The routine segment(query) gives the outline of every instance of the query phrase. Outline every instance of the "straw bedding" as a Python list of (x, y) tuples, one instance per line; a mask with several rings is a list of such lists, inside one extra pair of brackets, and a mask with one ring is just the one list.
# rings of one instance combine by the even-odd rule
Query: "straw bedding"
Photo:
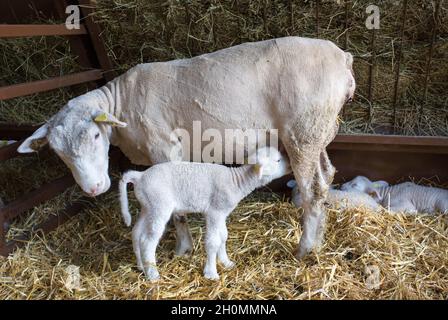
[[(390, 299), (448, 299), (448, 237), (446, 216), (411, 216), (380, 214), (354, 210), (338, 212), (330, 209), (325, 244), (319, 254), (313, 254), (301, 262), (294, 260), (292, 253), (301, 233), (298, 223), (301, 212), (280, 195), (258, 192), (241, 203), (229, 219), (229, 255), (238, 265), (230, 271), (220, 269), (221, 281), (213, 282), (203, 279), (202, 274), (205, 253), (203, 247), (204, 222), (199, 215), (191, 215), (190, 223), (195, 241), (195, 252), (189, 258), (173, 258), (174, 238), (171, 226), (158, 248), (160, 283), (149, 283), (136, 268), (131, 244), (130, 229), (125, 228), (121, 220), (116, 192), (110, 192), (97, 199), (93, 207), (47, 236), (37, 235), (22, 248), (7, 258), (0, 258), (0, 299), (130, 299), (191, 299), (214, 298), (245, 299)], [(102, 37), (119, 73), (138, 63), (188, 57), (241, 43), (288, 35), (315, 36), (314, 1), (292, 1), (292, 16), (288, 1), (195, 1), (98, 0), (97, 18), (105, 29)], [(447, 57), (448, 17), (446, 4), (442, 4), (431, 72), (430, 85), (426, 102), (422, 100), (422, 87), (432, 23), (433, 2), (413, 2), (409, 3), (399, 87), (398, 134), (448, 135), (448, 70)], [(358, 88), (355, 104), (346, 108), (341, 127), (342, 132), (372, 132), (379, 126), (391, 126), (394, 71), (396, 66), (401, 6), (389, 1), (381, 1), (382, 23), (377, 40), (377, 63), (375, 71), (374, 102), (367, 101), (370, 33), (364, 27), (366, 1), (350, 1), (351, 15), (348, 48), (355, 56), (355, 70)], [(56, 38), (0, 40), (0, 85), (36, 80), (80, 70), (64, 38)], [(6, 203), (45, 182), (69, 172), (55, 155), (44, 154), (5, 161), (0, 167), (0, 196)], [(87, 90), (84, 85), (73, 89), (65, 89), (0, 102), (0, 122), (42, 122), (57, 111), (68, 99)], [(80, 197), (79, 188), (74, 187), (15, 221), (8, 234), (9, 239), (59, 211), (68, 203)], [(344, 6), (337, 1), (321, 1), (319, 37), (334, 40), (344, 48), (345, 35), (343, 29)], [(79, 286), (70, 280), (78, 266), (80, 275)]]
[[(0, 258), (0, 299), (215, 299), (430, 299), (448, 299), (448, 242), (446, 217), (410, 216), (375, 213), (355, 210), (342, 212), (329, 210), (325, 244), (319, 254), (312, 254), (300, 263), (291, 255), (301, 233), (298, 223), (301, 210), (296, 208), (283, 197), (271, 193), (257, 192), (242, 202), (228, 220), (229, 231), (228, 250), (231, 258), (236, 262), (236, 267), (229, 271), (219, 268), (222, 280), (215, 282), (204, 279), (202, 273), (205, 256), (203, 245), (204, 222), (200, 216), (192, 214), (189, 219), (195, 243), (193, 256), (181, 258), (173, 256), (175, 238), (171, 226), (162, 239), (157, 252), (162, 279), (157, 283), (148, 282), (136, 267), (132, 249), (130, 229), (122, 223), (116, 193), (109, 193), (96, 203), (94, 208), (88, 210), (48, 236), (36, 235), (25, 247), (6, 258)], [(73, 286), (70, 271), (73, 266), (79, 267), (79, 285)], [(134, 200), (130, 206), (135, 215), (137, 204)], [(36, 208), (41, 215), (51, 214), (40, 208)], [(58, 203), (44, 205), (57, 209)]]

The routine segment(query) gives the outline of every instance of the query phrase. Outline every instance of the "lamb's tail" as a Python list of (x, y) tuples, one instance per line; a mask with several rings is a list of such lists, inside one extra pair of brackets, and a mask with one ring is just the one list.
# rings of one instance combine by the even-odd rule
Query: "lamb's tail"
[(131, 215), (129, 211), (128, 197), (127, 190), (127, 183), (130, 183), (135, 184), (140, 178), (142, 174), (141, 172), (135, 171), (130, 170), (123, 174), (122, 178), (119, 183), (120, 201), (122, 215), (125, 223), (128, 228), (131, 224), (131, 219), (132, 221)]

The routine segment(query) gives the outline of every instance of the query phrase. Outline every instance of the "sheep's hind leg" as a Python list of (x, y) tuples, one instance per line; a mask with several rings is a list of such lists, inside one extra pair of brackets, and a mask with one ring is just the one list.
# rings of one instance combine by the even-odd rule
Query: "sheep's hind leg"
[(137, 266), (139, 270), (143, 271), (143, 266), (141, 256), (140, 244), (140, 240), (144, 225), (144, 218), (143, 214), (140, 214), (140, 215), (132, 230), (132, 240), (134, 252), (137, 262)]
[(300, 145), (296, 143), (285, 144), (294, 174), (302, 199), (303, 214), (302, 225), (303, 232), (297, 249), (295, 255), (297, 259), (301, 259), (314, 248), (318, 246), (323, 237), (323, 227), (325, 223), (325, 216), (326, 212), (323, 203), (327, 195), (330, 178), (323, 175), (320, 159), (322, 155), (322, 148), (318, 148), (319, 144), (316, 142), (313, 144), (306, 144)]
[(172, 220), (176, 230), (176, 242), (175, 255), (180, 256), (189, 255), (193, 250), (193, 241), (186, 216), (182, 215), (173, 215)]
[(207, 256), (205, 265), (204, 270), (204, 277), (211, 280), (219, 280), (219, 275), (217, 271), (216, 261), (218, 252), (222, 244), (221, 232), (222, 225), (225, 224), (225, 217), (223, 217), (219, 214), (212, 213), (208, 213), (206, 216), (206, 228), (205, 245)]
[(167, 223), (171, 215), (171, 211), (161, 210), (151, 210), (150, 213), (145, 213), (145, 225), (146, 229), (141, 234), (140, 241), (140, 245), (142, 257), (143, 265), (143, 269), (146, 276), (149, 280), (155, 280), (159, 279), (159, 274), (156, 265), (156, 257), (155, 255), (157, 246), (162, 236)]

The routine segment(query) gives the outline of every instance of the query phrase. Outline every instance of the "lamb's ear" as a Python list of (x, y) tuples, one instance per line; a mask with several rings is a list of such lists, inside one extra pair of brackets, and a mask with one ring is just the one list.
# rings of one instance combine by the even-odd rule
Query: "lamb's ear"
[(375, 187), (371, 186), (373, 187), (369, 187), (366, 189), (366, 193), (373, 198), (379, 200), (380, 198), (380, 196), (378, 191)]
[(17, 152), (22, 153), (29, 153), (38, 151), (41, 147), (48, 143), (48, 141), (46, 137), (48, 132), (48, 124), (45, 124), (38, 129), (29, 137), (17, 148)]
[(112, 115), (106, 112), (102, 112), (93, 117), (95, 122), (107, 124), (113, 126), (122, 127), (126, 127), (127, 125), (127, 123), (120, 121)]
[(263, 166), (259, 164), (255, 164), (253, 168), (257, 175), (258, 175), (259, 179), (261, 179), (263, 175)]
[(296, 180), (289, 180), (287, 183), (287, 187), (292, 189), (293, 188), (297, 185), (297, 184)]

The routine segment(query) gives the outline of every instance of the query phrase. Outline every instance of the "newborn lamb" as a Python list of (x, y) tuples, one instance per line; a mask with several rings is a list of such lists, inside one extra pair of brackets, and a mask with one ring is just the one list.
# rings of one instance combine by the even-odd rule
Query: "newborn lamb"
[(178, 162), (168, 162), (155, 165), (143, 172), (129, 171), (124, 174), (120, 182), (120, 198), (122, 214), (126, 225), (130, 226), (131, 218), (128, 207), (127, 183), (133, 183), (135, 195), (141, 206), (141, 212), (132, 232), (133, 246), (139, 268), (143, 270), (148, 279), (155, 280), (160, 277), (156, 267), (155, 251), (166, 225), (172, 215), (184, 215), (190, 212), (200, 212), (205, 216), (206, 226), (205, 245), (207, 256), (204, 272), (206, 278), (215, 280), (219, 278), (216, 265), (216, 257), (227, 268), (231, 268), (234, 264), (228, 257), (226, 250), (227, 231), (226, 218), (233, 211), (240, 201), (255, 189), (264, 185), (291, 172), (287, 158), (282, 156), (279, 151), (270, 147), (258, 149), (249, 159), (250, 164), (239, 167), (227, 167), (222, 165), (206, 163)]
[(359, 176), (352, 180), (342, 185), (341, 189), (348, 190), (357, 190), (369, 194), (380, 204), (394, 212), (402, 212), (411, 214), (415, 214), (419, 212), (432, 214), (436, 212), (448, 213), (448, 190), (431, 187), (421, 186), (411, 182), (407, 182), (391, 186), (379, 186), (364, 176)]
[[(382, 208), (372, 197), (365, 193), (356, 190), (344, 191), (339, 190), (330, 188), (327, 195), (325, 202), (329, 207), (336, 209), (351, 209), (364, 208), (372, 211), (379, 212)], [(287, 184), (288, 187), (292, 188), (291, 197), (292, 201), (296, 207), (302, 207), (302, 200), (295, 180), (290, 180)]]

